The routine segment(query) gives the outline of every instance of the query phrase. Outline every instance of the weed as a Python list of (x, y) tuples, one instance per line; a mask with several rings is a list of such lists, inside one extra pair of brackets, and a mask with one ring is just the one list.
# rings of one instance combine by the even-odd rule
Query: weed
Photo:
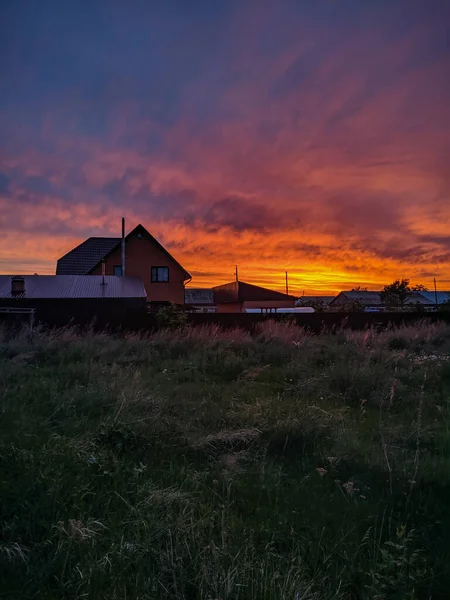
[(0, 438), (0, 586), (2, 597), (27, 600), (33, 598), (138, 598), (144, 600), (348, 600), (445, 600), (450, 586), (450, 504), (450, 438), (448, 429), (450, 384), (450, 327), (425, 323), (384, 331), (351, 332), (345, 329), (313, 336), (291, 323), (264, 321), (253, 333), (210, 326), (187, 327), (172, 323), (155, 333), (140, 335), (79, 334), (73, 329), (35, 332), (32, 341), (25, 332), (0, 338), (1, 433)]

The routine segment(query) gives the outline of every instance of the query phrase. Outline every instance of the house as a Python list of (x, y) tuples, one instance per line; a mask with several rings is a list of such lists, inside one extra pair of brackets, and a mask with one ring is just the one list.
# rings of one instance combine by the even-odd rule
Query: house
[[(125, 254), (125, 276), (138, 277), (142, 280), (146, 290), (148, 302), (155, 308), (165, 304), (171, 303), (183, 305), (185, 301), (184, 283), (191, 279), (190, 275), (166, 249), (139, 223), (128, 235), (124, 236)], [(56, 275), (101, 275), (103, 271), (107, 275), (122, 276), (122, 238), (98, 237), (91, 237), (57, 260)]]
[(215, 313), (217, 310), (217, 306), (214, 300), (214, 294), (212, 289), (202, 288), (193, 288), (187, 287), (185, 290), (185, 305), (187, 309), (193, 312)]
[(28, 275), (20, 276), (0, 275), (0, 309), (2, 313), (17, 311), (23, 309), (34, 309), (37, 320), (57, 327), (73, 322), (81, 324), (89, 324), (95, 320), (99, 323), (105, 325), (112, 323), (124, 326), (136, 318), (143, 318), (147, 313), (147, 295), (142, 280), (138, 277), (98, 276), (86, 277), (82, 275)]
[(364, 308), (382, 308), (384, 305), (380, 297), (380, 293), (376, 291), (341, 291), (329, 304), (329, 308), (339, 310), (350, 309), (355, 306), (361, 306)]
[(212, 290), (218, 313), (227, 312), (241, 313), (248, 309), (259, 309), (263, 312), (275, 312), (279, 308), (295, 308), (296, 296), (290, 295), (240, 281), (233, 281), (233, 282), (213, 287)]
[(418, 293), (424, 298), (425, 302), (425, 308), (432, 309), (439, 309), (443, 305), (450, 302), (450, 291), (422, 291)]
[[(366, 310), (385, 310), (386, 306), (380, 298), (380, 292), (372, 291), (343, 291), (334, 298), (329, 305), (332, 310), (355, 310), (356, 307), (361, 307)], [(414, 291), (405, 301), (404, 306), (413, 309), (425, 310), (435, 307), (435, 296), (434, 292), (430, 292)], [(438, 292), (438, 304), (445, 302), (446, 299), (450, 299), (450, 294), (446, 292)]]

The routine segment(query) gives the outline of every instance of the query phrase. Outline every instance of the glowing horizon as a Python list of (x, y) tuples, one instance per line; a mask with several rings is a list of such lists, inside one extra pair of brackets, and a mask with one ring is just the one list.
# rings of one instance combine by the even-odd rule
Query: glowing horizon
[(1, 37), (3, 88), (0, 103), (0, 273), (54, 273), (57, 259), (89, 236), (120, 236), (120, 216), (126, 216), (128, 231), (140, 221), (193, 276), (192, 287), (208, 287), (233, 280), (236, 263), (242, 280), (283, 291), (286, 269), (293, 294), (330, 294), (359, 285), (375, 290), (402, 276), (431, 287), (435, 277), (441, 290), (450, 289), (450, 60), (447, 25), (450, 14), (448, 1), (436, 0), (432, 8), (419, 0), (365, 4), (351, 0), (318, 3), (264, 2), (186, 5), (175, 0), (157, 8), (142, 3), (134, 12), (117, 3), (92, 5), (85, 15), (53, 1), (39, 7), (12, 5), (4, 12)]

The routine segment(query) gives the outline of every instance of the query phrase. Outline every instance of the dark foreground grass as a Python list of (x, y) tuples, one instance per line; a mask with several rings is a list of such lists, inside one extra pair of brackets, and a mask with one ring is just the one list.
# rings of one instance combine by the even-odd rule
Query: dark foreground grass
[(450, 369), (450, 327), (427, 325), (383, 333), (368, 332), (310, 336), (290, 325), (265, 323), (258, 335), (201, 328), (175, 332), (162, 332), (146, 338), (87, 334), (79, 337), (69, 330), (3, 341), (0, 346), (1, 427), (1, 493), (0, 598), (30, 598), (242, 600), (381, 599), (448, 599), (450, 587), (450, 448), (449, 415)]

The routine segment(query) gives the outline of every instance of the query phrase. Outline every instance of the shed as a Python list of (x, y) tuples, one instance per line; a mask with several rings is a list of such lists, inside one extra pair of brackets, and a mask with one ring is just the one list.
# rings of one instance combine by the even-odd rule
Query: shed
[(143, 281), (138, 277), (65, 275), (26, 275), (20, 276), (0, 275), (0, 307), (25, 308), (35, 308), (36, 320), (52, 325), (59, 326), (70, 323), (87, 324), (94, 321), (100, 324), (125, 324), (135, 317), (146, 313), (147, 296)]

